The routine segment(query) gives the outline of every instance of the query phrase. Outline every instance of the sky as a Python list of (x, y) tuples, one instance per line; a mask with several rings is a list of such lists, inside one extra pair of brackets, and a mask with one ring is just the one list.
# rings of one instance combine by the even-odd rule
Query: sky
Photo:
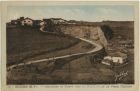
[(16, 19), (22, 16), (27, 17), (29, 17), (33, 19), (53, 18), (62, 18), (68, 20), (88, 21), (93, 22), (98, 22), (107, 20), (114, 21), (133, 21), (134, 19), (134, 7), (130, 5), (50, 5), (46, 6), (9, 6), (8, 8), (7, 21), (9, 21), (13, 19)]

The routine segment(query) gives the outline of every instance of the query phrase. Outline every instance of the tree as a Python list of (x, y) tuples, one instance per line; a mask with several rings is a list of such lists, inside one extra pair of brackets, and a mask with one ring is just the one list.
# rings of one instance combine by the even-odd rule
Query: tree
[(107, 40), (109, 40), (113, 38), (113, 32), (111, 28), (107, 25), (102, 25), (101, 28), (104, 33), (105, 36)]

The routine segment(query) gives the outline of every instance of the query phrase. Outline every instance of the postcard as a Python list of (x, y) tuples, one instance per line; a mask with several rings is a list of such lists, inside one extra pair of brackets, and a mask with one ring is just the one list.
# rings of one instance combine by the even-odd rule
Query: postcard
[(138, 29), (139, 25), (138, 12), (138, 2), (118, 1), (114, 2), (108, 1), (65, 1), (52, 1), (32, 2), (34, 1), (26, 2), (20, 2), (16, 1), (14, 2), (2, 2), (1, 24), (2, 30), (2, 44), (1, 48), (2, 52), (2, 62), (1, 66), (2, 72), (2, 91), (30, 91), (28, 90), (36, 91), (40, 90), (44, 91), (49, 90), (56, 91), (60, 90), (65, 91), (86, 91), (84, 90), (93, 91), (134, 91), (138, 91), (138, 74), (139, 70), (138, 63), (139, 62), (138, 55)]

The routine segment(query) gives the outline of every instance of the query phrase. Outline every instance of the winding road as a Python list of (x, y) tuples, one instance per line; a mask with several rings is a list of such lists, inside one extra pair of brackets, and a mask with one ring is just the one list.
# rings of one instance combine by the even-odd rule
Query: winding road
[(47, 59), (43, 59), (32, 61), (27, 62), (23, 63), (16, 64), (8, 67), (8, 70), (10, 70), (16, 67), (27, 65), (28, 65), (41, 62), (52, 61), (59, 59), (72, 57), (73, 56), (77, 56), (85, 54), (89, 54), (99, 51), (103, 48), (102, 46), (94, 42), (83, 38), (78, 38), (81, 40), (91, 44), (95, 46), (96, 47), (92, 50), (87, 52), (81, 53), (76, 53), (74, 54), (61, 56), (48, 58)]

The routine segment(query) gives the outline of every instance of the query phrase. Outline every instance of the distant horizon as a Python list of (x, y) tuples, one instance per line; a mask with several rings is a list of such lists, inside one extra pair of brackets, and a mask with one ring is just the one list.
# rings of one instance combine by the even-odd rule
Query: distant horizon
[[(75, 20), (73, 21), (77, 21), (81, 22), (79, 21), (83, 22), (81, 21), (86, 22), (110, 22), (108, 21), (117, 22), (134, 22), (134, 20), (115, 20), (117, 21), (112, 20), (108, 20), (96, 21), (87, 21), (79, 20)], [(49, 17), (51, 18), (47, 18), (35, 19), (31, 18), (32, 20), (39, 20), (46, 19), (55, 18), (59, 18), (69, 21), (71, 21), (60, 17)], [(16, 20), (20, 18), (19, 16), (18, 18), (10, 20), (11, 21), (7, 21), (7, 22), (11, 22), (12, 20)], [(20, 16), (25, 18), (29, 18), (31, 17), (28, 17)]]
[(92, 22), (112, 21), (134, 21), (134, 7), (131, 5), (60, 5), (62, 6), (58, 5), (53, 6), (54, 5), (50, 6), (9, 6), (7, 10), (8, 15), (7, 18), (7, 22), (18, 18), (21, 16), (28, 17), (35, 20), (40, 19), (38, 20), (45, 18), (61, 18), (67, 20), (85, 21)]

